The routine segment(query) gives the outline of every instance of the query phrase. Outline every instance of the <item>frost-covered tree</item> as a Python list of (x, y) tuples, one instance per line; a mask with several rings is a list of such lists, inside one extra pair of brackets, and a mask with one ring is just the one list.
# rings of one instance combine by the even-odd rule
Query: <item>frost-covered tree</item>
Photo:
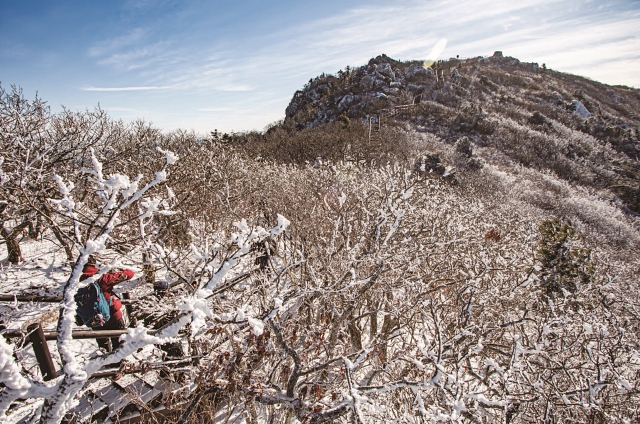
[(11, 92), (6, 92), (0, 85), (0, 136), (1, 140), (0, 155), (0, 188), (2, 192), (0, 211), (1, 234), (6, 244), (9, 261), (15, 264), (22, 260), (22, 255), (19, 244), (18, 239), (24, 229), (35, 226), (33, 209), (25, 202), (25, 193), (30, 197), (32, 191), (38, 184), (41, 178), (42, 158), (48, 148), (40, 148), (40, 141), (49, 119), (49, 111), (45, 104), (38, 98), (31, 102), (24, 98), (21, 91), (14, 86)]
[[(99, 275), (82, 283), (78, 282), (89, 255), (103, 250), (110, 235), (117, 226), (122, 225), (121, 213), (129, 208), (139, 207), (141, 211), (138, 219), (144, 219), (160, 211), (156, 208), (163, 202), (142, 197), (154, 187), (166, 180), (166, 168), (176, 162), (177, 158), (172, 152), (165, 152), (166, 162), (162, 169), (155, 174), (155, 178), (142, 187), (137, 187), (143, 175), (131, 180), (126, 175), (114, 174), (105, 177), (102, 172), (102, 165), (92, 151), (93, 168), (84, 171), (92, 175), (92, 182), (95, 195), (102, 201), (101, 208), (90, 211), (81, 203), (74, 199), (74, 182), (67, 182), (61, 175), (53, 175), (61, 194), (61, 199), (52, 199), (59, 212), (69, 219), (72, 225), (75, 245), (80, 253), (69, 279), (64, 286), (60, 317), (57, 328), (58, 333), (57, 346), (63, 364), (62, 375), (46, 386), (20, 374), (19, 370), (10, 354), (11, 350), (4, 340), (0, 340), (3, 351), (1, 372), (6, 376), (6, 387), (1, 396), (0, 411), (4, 414), (12, 401), (17, 398), (44, 397), (45, 401), (40, 417), (41, 422), (59, 422), (74, 401), (74, 396), (82, 387), (91, 374), (103, 365), (119, 361), (146, 343), (160, 343), (171, 339), (166, 337), (176, 334), (177, 329), (171, 328), (155, 337), (148, 336), (143, 328), (132, 330), (126, 338), (128, 343), (110, 356), (96, 359), (83, 364), (79, 363), (70, 347), (72, 341), (71, 330), (74, 324), (76, 306), (74, 295), (81, 286), (95, 280)], [(102, 268), (98, 274), (101, 275), (109, 271), (117, 262)]]
[(88, 181), (92, 191), (89, 195), (97, 197), (92, 201), (79, 202), (75, 197), (75, 184), (58, 175), (53, 176), (60, 193), (60, 198), (51, 198), (51, 202), (72, 228), (75, 246), (80, 253), (68, 280), (64, 285), (60, 316), (57, 327), (58, 336), (56, 345), (62, 361), (61, 375), (49, 383), (41, 383), (22, 373), (12, 354), (12, 349), (4, 340), (0, 339), (0, 372), (6, 387), (0, 395), (0, 413), (5, 414), (11, 402), (19, 398), (44, 398), (44, 404), (35, 418), (43, 423), (60, 422), (68, 410), (77, 402), (75, 398), (86, 382), (100, 367), (120, 361), (147, 344), (161, 344), (177, 341), (178, 331), (189, 324), (191, 334), (199, 334), (206, 318), (214, 316), (204, 300), (222, 291), (228, 273), (235, 272), (245, 266), (244, 259), (251, 251), (253, 245), (269, 237), (277, 237), (289, 223), (281, 217), (276, 227), (270, 231), (257, 227), (249, 227), (245, 221), (239, 221), (229, 243), (213, 255), (218, 261), (211, 261), (210, 250), (203, 250), (200, 262), (192, 265), (193, 270), (204, 269), (209, 278), (198, 281), (195, 292), (178, 302), (180, 313), (176, 320), (151, 337), (142, 325), (130, 330), (123, 338), (124, 343), (111, 354), (80, 363), (71, 348), (76, 306), (74, 295), (80, 287), (89, 284), (119, 264), (117, 260), (101, 268), (98, 274), (82, 282), (78, 281), (89, 255), (103, 251), (119, 229), (131, 227), (131, 219), (138, 223), (140, 242), (134, 246), (134, 250), (154, 249), (157, 255), (163, 254), (161, 245), (154, 245), (152, 238), (158, 233), (151, 231), (154, 216), (173, 214), (169, 206), (174, 198), (170, 189), (165, 197), (160, 197), (157, 189), (166, 181), (168, 168), (179, 159), (173, 152), (161, 150), (165, 157), (165, 163), (150, 181), (145, 183), (143, 174), (133, 179), (123, 174), (105, 175), (95, 152), (91, 151), (92, 167), (83, 170), (90, 176)]
[(108, 144), (119, 127), (109, 120), (104, 111), (97, 109), (92, 112), (73, 112), (66, 110), (56, 115), (52, 115), (46, 103), (36, 96), (33, 100), (25, 99), (21, 89), (13, 86), (10, 93), (0, 86), (0, 191), (2, 195), (0, 202), (0, 232), (7, 246), (9, 262), (16, 263), (23, 259), (18, 240), (27, 228), (31, 237), (35, 238), (49, 228), (64, 247), (69, 261), (73, 261), (72, 240), (56, 223), (55, 214), (46, 199), (56, 194), (57, 187), (53, 177), (55, 173), (73, 179), (80, 170), (88, 148)]

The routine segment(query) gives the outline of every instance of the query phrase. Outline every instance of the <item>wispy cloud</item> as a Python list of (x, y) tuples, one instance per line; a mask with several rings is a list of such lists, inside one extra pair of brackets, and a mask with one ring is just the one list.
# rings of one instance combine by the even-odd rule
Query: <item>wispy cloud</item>
[(251, 91), (255, 88), (249, 85), (237, 84), (239, 85), (230, 84), (232, 85), (221, 85), (216, 87), (216, 90), (234, 92), (242, 92)]
[(89, 48), (88, 54), (93, 57), (98, 57), (114, 53), (122, 49), (135, 44), (141, 42), (148, 33), (148, 31), (142, 28), (134, 28), (119, 36), (102, 41)]
[(228, 107), (214, 107), (210, 108), (198, 108), (197, 110), (200, 112), (225, 112), (232, 111), (235, 109)]
[(111, 112), (136, 112), (137, 110), (133, 108), (123, 107), (105, 107), (104, 110)]
[(173, 88), (169, 86), (131, 86), (129, 87), (88, 87), (80, 88), (84, 91), (110, 92), (129, 91), (135, 91), (158, 90), (165, 90)]
[[(335, 72), (347, 65), (362, 65), (370, 58), (382, 53), (401, 60), (441, 59), (459, 55), (465, 57), (489, 55), (498, 50), (522, 60), (544, 62), (551, 68), (587, 76), (609, 83), (640, 86), (640, 14), (632, 12), (628, 3), (618, 2), (613, 6), (600, 9), (595, 3), (560, 0), (473, 0), (445, 1), (400, 0), (392, 3), (363, 5), (341, 10), (334, 15), (319, 19), (307, 19), (268, 33), (237, 34), (232, 43), (210, 36), (204, 48), (200, 37), (174, 33), (170, 38), (140, 28), (97, 44), (90, 53), (100, 66), (128, 70), (131, 87), (87, 87), (85, 91), (122, 91), (167, 90), (202, 100), (208, 97), (211, 106), (194, 107), (192, 114), (200, 125), (211, 126), (211, 118), (195, 117), (203, 113), (223, 117), (231, 125), (259, 128), (283, 115), (286, 106), (293, 93), (309, 79), (323, 72)], [(171, 127), (175, 124), (166, 112), (163, 119), (153, 120)]]

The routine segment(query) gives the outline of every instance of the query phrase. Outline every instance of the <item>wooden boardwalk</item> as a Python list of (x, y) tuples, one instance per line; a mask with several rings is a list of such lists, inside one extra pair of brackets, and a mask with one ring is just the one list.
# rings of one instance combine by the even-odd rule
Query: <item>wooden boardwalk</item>
[[(200, 357), (184, 356), (180, 348), (180, 354), (167, 350), (160, 355), (143, 350), (129, 357), (119, 379), (113, 378), (120, 370), (107, 368), (99, 371), (85, 385), (79, 395), (79, 401), (75, 408), (68, 412), (63, 422), (71, 424), (80, 423), (136, 423), (153, 415), (158, 418), (170, 416), (180, 409), (182, 403), (193, 387), (189, 378), (183, 379), (185, 372), (191, 372), (190, 366)], [(40, 370), (45, 380), (49, 380), (57, 375), (46, 340), (56, 340), (57, 334), (54, 330), (44, 330), (39, 323), (35, 323), (29, 330), (29, 335)], [(19, 301), (58, 302), (61, 298), (53, 296), (26, 296), (0, 295), (0, 301)], [(72, 334), (74, 339), (94, 339), (100, 336), (105, 337), (105, 331), (81, 330), (74, 330)], [(15, 337), (24, 336), (25, 332), (20, 329), (15, 330), (5, 329), (0, 337)], [(115, 330), (107, 332), (109, 337), (122, 335), (127, 330)], [(20, 424), (30, 422), (31, 416), (26, 416), (16, 422)], [(166, 359), (167, 351), (172, 359), (163, 361), (161, 357)], [(150, 329), (149, 334), (157, 333), (157, 329)], [(128, 304), (132, 300), (122, 300)]]
[[(169, 412), (168, 407), (175, 407), (173, 393), (182, 389), (184, 385), (174, 381), (177, 371), (188, 370), (184, 368), (174, 368), (169, 369), (151, 369), (144, 372), (136, 372), (124, 375), (119, 379), (114, 381), (112, 377), (108, 377), (91, 380), (84, 389), (78, 405), (70, 412), (64, 422), (69, 423), (87, 423), (91, 422), (108, 423), (134, 423), (151, 414), (162, 416)], [(145, 361), (150, 358), (136, 358), (134, 353), (134, 359)]]

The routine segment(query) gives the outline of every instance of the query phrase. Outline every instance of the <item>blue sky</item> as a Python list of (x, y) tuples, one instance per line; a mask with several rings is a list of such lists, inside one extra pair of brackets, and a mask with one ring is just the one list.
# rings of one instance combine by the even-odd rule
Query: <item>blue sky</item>
[(320, 73), (335, 73), (347, 65), (357, 66), (382, 53), (399, 60), (425, 59), (438, 41), (446, 39), (446, 46), (439, 58), (491, 55), (496, 49), (524, 61), (534, 61), (557, 70), (582, 75), (606, 83), (640, 87), (640, 1), (525, 0), (511, 1), (466, 0), (452, 1), (387, 0), (351, 1), (149, 1), (145, 0), (107, 1), (57, 1), (0, 0), (0, 81), (6, 90), (12, 83), (22, 87), (29, 98), (37, 93), (57, 112), (64, 106), (70, 109), (93, 109), (98, 104), (114, 118), (130, 121), (140, 117), (165, 130), (184, 129), (200, 132), (263, 129), (266, 125), (284, 117), (284, 111), (294, 92)]

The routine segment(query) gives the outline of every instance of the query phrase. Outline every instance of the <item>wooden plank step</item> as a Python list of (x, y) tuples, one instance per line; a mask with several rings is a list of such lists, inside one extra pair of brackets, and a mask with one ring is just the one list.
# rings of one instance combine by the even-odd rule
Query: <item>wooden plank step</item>
[(109, 410), (109, 406), (106, 404), (92, 392), (87, 392), (80, 400), (78, 405), (72, 412), (72, 417), (68, 422), (88, 422), (91, 420), (101, 421), (107, 418)]
[(108, 418), (118, 420), (131, 416), (139, 415), (145, 408), (143, 405), (147, 404), (152, 399), (160, 393), (143, 380), (136, 376), (128, 374), (124, 376), (108, 385), (98, 389), (95, 393), (87, 392), (84, 397), (88, 398), (95, 396), (100, 402), (108, 407), (108, 411), (103, 419)]
[(149, 385), (153, 388), (157, 382), (160, 378), (159, 376), (159, 372), (155, 370), (150, 370), (150, 371), (143, 373), (135, 373), (134, 375), (144, 381)]
[[(154, 387), (149, 385), (144, 381), (138, 378), (133, 377), (136, 379), (129, 383), (120, 385), (132, 398), (135, 398), (134, 403), (136, 400), (145, 404), (154, 397)], [(120, 380), (115, 383), (120, 384)]]
[[(144, 373), (126, 374), (114, 382), (111, 378), (99, 378), (89, 382), (79, 400), (78, 406), (74, 408), (70, 417), (66, 422), (72, 423), (91, 422), (121, 422), (125, 420), (133, 423), (140, 419), (142, 415), (148, 415), (150, 411), (158, 408), (162, 409), (160, 402), (165, 391), (172, 391), (180, 387), (178, 383), (161, 379), (159, 370), (150, 370)], [(141, 352), (142, 356), (147, 352)]]
[(99, 390), (95, 393), (100, 399), (103, 402), (108, 405), (109, 411), (107, 416), (111, 417), (116, 415), (132, 402), (132, 400), (129, 394), (121, 388), (114, 384), (112, 384)]

